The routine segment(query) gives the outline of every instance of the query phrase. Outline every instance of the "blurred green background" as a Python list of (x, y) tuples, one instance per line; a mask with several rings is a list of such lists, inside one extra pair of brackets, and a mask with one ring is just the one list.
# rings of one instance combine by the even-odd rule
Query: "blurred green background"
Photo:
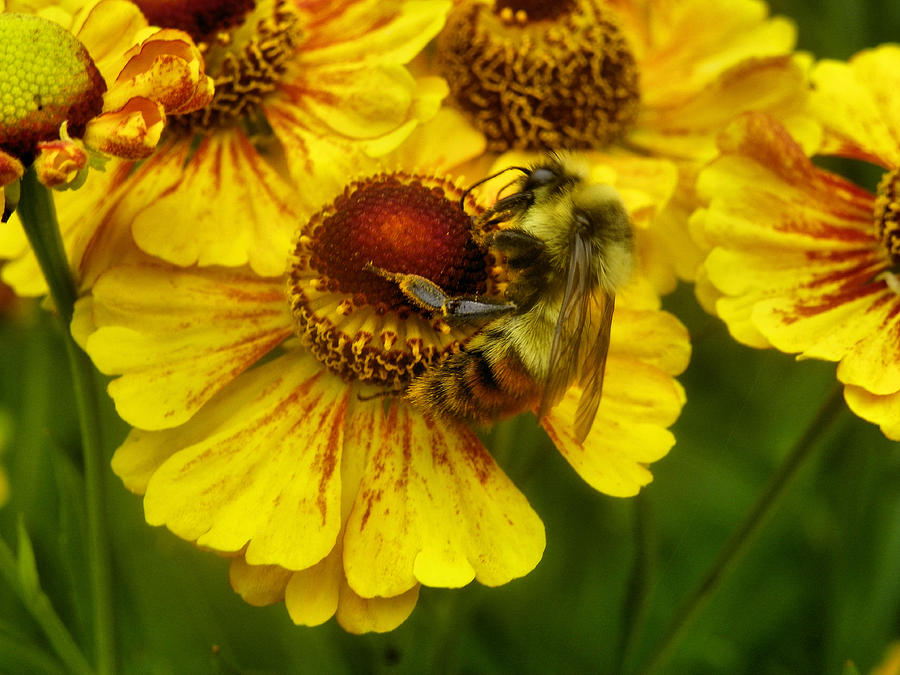
[[(120, 666), (126, 673), (461, 673), (616, 672), (620, 665), (625, 621), (636, 613), (641, 630), (630, 664), (640, 663), (659, 639), (678, 605), (694, 588), (780, 462), (834, 388), (834, 366), (741, 347), (731, 340), (721, 323), (701, 312), (686, 285), (665, 302), (691, 330), (695, 356), (682, 379), (689, 401), (674, 429), (678, 442), (670, 455), (653, 466), (655, 480), (638, 499), (620, 500), (597, 494), (583, 483), (528, 419), (511, 421), (526, 447), (497, 458), (546, 523), (547, 547), (542, 563), (528, 577), (494, 590), (475, 585), (456, 591), (424, 589), (412, 618), (387, 635), (350, 636), (332, 622), (314, 629), (293, 626), (281, 604), (265, 608), (248, 607), (227, 585), (227, 563), (143, 522), (141, 502), (108, 473)], [(848, 659), (868, 673), (900, 633), (900, 446), (844, 410), (763, 531), (679, 643), (661, 673), (776, 675), (791, 673), (839, 674)], [(78, 435), (65, 354), (54, 324), (35, 304), (23, 303), (0, 317), (0, 463), (6, 467), (12, 487), (11, 501), (0, 510), (0, 535), (13, 544), (20, 512), (33, 541), (43, 586), (78, 642), (90, 653), (90, 622), (81, 499)], [(794, 17), (800, 28), (799, 46), (821, 57), (846, 58), (859, 49), (900, 38), (900, 2), (770, 2), (773, 12)], [(46, 641), (4, 580), (0, 579), (0, 673), (56, 673)], [(639, 541), (645, 549), (646, 612), (626, 599)], [(126, 431), (104, 396), (109, 453)]]

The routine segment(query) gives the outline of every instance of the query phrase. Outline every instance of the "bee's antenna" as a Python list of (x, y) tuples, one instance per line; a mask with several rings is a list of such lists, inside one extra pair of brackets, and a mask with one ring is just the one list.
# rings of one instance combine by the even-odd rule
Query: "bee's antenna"
[[(465, 212), (465, 208), (464, 203), (466, 198), (471, 192), (475, 188), (497, 177), (508, 171), (515, 170), (521, 171), (524, 174), (528, 174), (529, 170), (523, 167), (513, 166), (502, 169), (494, 174), (493, 174), (483, 178), (472, 184), (465, 190), (460, 198), (459, 206), (462, 211)], [(506, 189), (509, 184), (508, 184), (502, 189)]]

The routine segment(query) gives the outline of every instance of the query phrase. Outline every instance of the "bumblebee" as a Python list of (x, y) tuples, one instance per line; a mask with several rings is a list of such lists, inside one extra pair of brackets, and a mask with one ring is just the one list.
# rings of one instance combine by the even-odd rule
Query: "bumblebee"
[(403, 394), (413, 405), (431, 413), (483, 424), (527, 410), (535, 410), (541, 419), (576, 382), (582, 390), (575, 419), (574, 436), (583, 442), (592, 427), (601, 396), (617, 288), (627, 280), (632, 266), (633, 236), (628, 215), (616, 190), (608, 185), (590, 183), (583, 172), (569, 156), (550, 155), (530, 168), (512, 167), (503, 171), (519, 171), (522, 175), (513, 183), (514, 191), (501, 198), (475, 220), (473, 231), (489, 233), (475, 236), (500, 260), (508, 282), (502, 297), (451, 297), (430, 280), (416, 275), (399, 274), (369, 266), (370, 270), (395, 282), (410, 301), (451, 321), (486, 321), (485, 325), (457, 352), (412, 380)]

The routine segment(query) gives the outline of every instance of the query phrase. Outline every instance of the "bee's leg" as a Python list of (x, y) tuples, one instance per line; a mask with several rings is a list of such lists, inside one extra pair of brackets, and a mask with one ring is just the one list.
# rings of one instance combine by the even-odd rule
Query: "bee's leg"
[(517, 307), (514, 303), (463, 296), (450, 296), (435, 283), (424, 277), (413, 274), (394, 273), (375, 266), (371, 263), (367, 263), (364, 269), (374, 273), (397, 284), (400, 291), (416, 306), (439, 314), (450, 321), (460, 321), (488, 319), (516, 311)]
[(510, 228), (492, 233), (489, 237), (487, 242), (490, 247), (495, 249), (506, 257), (506, 263), (515, 269), (527, 268), (541, 263), (541, 259), (546, 253), (546, 244), (538, 238), (531, 234), (520, 229)]

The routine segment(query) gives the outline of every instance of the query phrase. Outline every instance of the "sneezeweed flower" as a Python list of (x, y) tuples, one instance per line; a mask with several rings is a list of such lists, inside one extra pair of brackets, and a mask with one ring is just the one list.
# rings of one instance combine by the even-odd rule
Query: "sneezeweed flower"
[(824, 125), (827, 151), (873, 164), (884, 172), (874, 193), (836, 174), (816, 168), (789, 134), (772, 119), (757, 115), (737, 120), (720, 141), (722, 155), (701, 173), (697, 189), (710, 204), (694, 218), (715, 247), (704, 264), (709, 285), (703, 290), (738, 341), (758, 347), (772, 346), (799, 356), (840, 362), (836, 371), (849, 407), (858, 415), (879, 425), (888, 438), (900, 439), (900, 323), (900, 282), (897, 277), (899, 216), (897, 177), (900, 172), (900, 128), (896, 114), (900, 100), (900, 48), (889, 46), (859, 53), (848, 63), (824, 61), (811, 73), (816, 89), (811, 104)]
[(680, 187), (649, 229), (639, 231), (638, 244), (644, 251), (643, 264), (661, 291), (671, 290), (677, 276), (692, 279), (701, 255), (687, 231), (686, 221), (695, 204), (692, 188), (695, 171), (715, 154), (715, 136), (734, 115), (747, 110), (768, 110), (813, 140), (814, 128), (800, 114), (806, 93), (805, 60), (792, 54), (796, 28), (785, 18), (769, 18), (765, 3), (754, 0), (687, 0), (675, 3), (664, 0), (568, 0), (552, 3), (523, 0), (463, 0), (457, 3), (439, 39), (434, 68), (448, 79), (452, 100), (488, 138), (492, 152), (570, 148), (584, 151), (601, 166), (623, 155), (642, 159), (634, 168), (638, 175), (680, 172)]
[(183, 31), (150, 29), (137, 7), (131, 3), (101, 0), (87, 3), (72, 16), (57, 7), (43, 7), (37, 15), (27, 3), (8, 3), (0, 15), (0, 176), (4, 186), (20, 177), (25, 167), (35, 162), (39, 179), (53, 187), (69, 184), (84, 173), (91, 155), (136, 159), (148, 156), (158, 142), (168, 114), (186, 113), (208, 104), (212, 96), (212, 81), (203, 72), (203, 61), (191, 38)]
[[(299, 215), (321, 177), (353, 175), (368, 157), (382, 155), (398, 145), (422, 121), (436, 114), (447, 87), (438, 77), (413, 78), (405, 66), (440, 29), (449, 6), (449, 0), (412, 0), (386, 3), (375, 0), (349, 0), (338, 2), (273, 0), (198, 3), (141, 1), (137, 3), (155, 25), (189, 32), (198, 43), (217, 91), (211, 104), (170, 124), (157, 152), (143, 163), (109, 162), (104, 185), (95, 191), (61, 195), (57, 203), (64, 239), (77, 271), (97, 266), (84, 255), (109, 257), (100, 244), (109, 221), (129, 221), (133, 238), (143, 251), (178, 265), (248, 265), (263, 276), (283, 273), (285, 254)], [(7, 242), (0, 241), (0, 255), (18, 259), (5, 270), (4, 278), (21, 292), (41, 292), (33, 260), (24, 258), (9, 234)], [(83, 289), (93, 280), (81, 274)]]
[[(470, 237), (471, 219), (458, 207), (463, 188), (444, 177), (466, 141), (465, 126), (446, 127), (447, 114), (433, 138), (455, 138), (452, 146), (418, 138), (414, 148), (441, 148), (443, 159), (394, 155), (358, 178), (318, 183), (324, 206), (306, 218), (284, 254), (291, 257), (287, 278), (259, 276), (252, 268), (178, 267), (161, 263), (115, 267), (102, 274), (77, 309), (73, 330), (101, 371), (118, 377), (108, 387), (121, 416), (135, 428), (113, 458), (113, 468), (129, 488), (143, 494), (146, 519), (206, 548), (232, 557), (231, 584), (252, 605), (283, 601), (296, 624), (317, 625), (334, 616), (348, 632), (386, 631), (402, 623), (415, 606), (420, 586), (461, 587), (475, 580), (494, 587), (528, 573), (541, 559), (545, 538), (541, 520), (469, 428), (411, 407), (396, 395), (404, 384), (460, 345), (478, 326), (451, 326), (411, 305), (392, 283), (366, 270), (366, 264), (428, 276), (451, 294), (485, 293), (493, 287), (492, 265)], [(667, 427), (676, 419), (685, 398), (673, 375), (684, 369), (689, 349), (684, 329), (636, 281), (616, 311), (604, 396), (593, 433), (582, 446), (571, 437), (578, 392), (573, 390), (543, 424), (566, 459), (594, 488), (613, 495), (633, 495), (652, 478), (646, 465), (664, 455), (675, 441)], [(470, 194), (465, 203), (470, 214), (479, 208)], [(430, 166), (428, 174), (402, 168)]]

